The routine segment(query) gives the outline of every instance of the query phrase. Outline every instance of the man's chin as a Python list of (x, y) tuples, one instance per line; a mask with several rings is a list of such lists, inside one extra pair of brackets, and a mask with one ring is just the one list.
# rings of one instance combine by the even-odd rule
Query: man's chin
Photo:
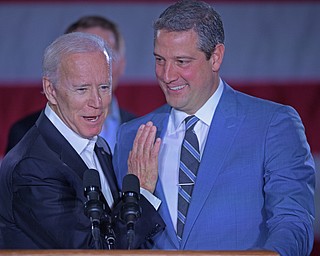
[(101, 129), (97, 131), (96, 131), (87, 132), (80, 134), (80, 136), (87, 139), (91, 139), (96, 136), (100, 134)]

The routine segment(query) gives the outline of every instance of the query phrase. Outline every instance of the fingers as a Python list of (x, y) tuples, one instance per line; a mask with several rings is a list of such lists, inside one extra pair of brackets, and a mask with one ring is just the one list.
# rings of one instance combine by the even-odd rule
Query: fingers
[(137, 132), (133, 145), (132, 152), (137, 153), (139, 148), (139, 141), (142, 140), (141, 137), (144, 133), (145, 124), (144, 126), (144, 124), (140, 126)]
[(148, 130), (146, 132), (146, 138), (143, 150), (143, 153), (145, 157), (149, 157), (149, 156), (153, 149), (155, 141), (156, 132), (157, 130), (155, 126), (153, 126), (152, 122), (148, 122), (146, 125), (146, 127)]
[(140, 126), (137, 132), (135, 140), (134, 139), (133, 150), (132, 148), (133, 154), (137, 157), (149, 157), (149, 156), (154, 145), (155, 138), (156, 134), (156, 128), (150, 120), (149, 122)]
[(133, 154), (132, 152), (134, 151), (130, 151), (129, 154), (128, 161), (127, 159), (128, 169), (128, 173), (130, 174), (134, 174), (138, 176), (138, 173), (135, 173), (134, 170), (138, 169), (135, 167), (135, 163), (133, 158)]
[(155, 139), (157, 130), (151, 121), (150, 121), (145, 124), (141, 125), (138, 130), (133, 144), (133, 147), (129, 154), (128, 161), (128, 173), (132, 173), (138, 176), (140, 182), (140, 186), (152, 192), (154, 191), (158, 176), (158, 155), (160, 150), (161, 138)]
[(159, 150), (160, 152), (161, 139), (159, 138), (157, 138), (152, 148), (151, 153), (151, 157), (156, 158), (158, 158)]

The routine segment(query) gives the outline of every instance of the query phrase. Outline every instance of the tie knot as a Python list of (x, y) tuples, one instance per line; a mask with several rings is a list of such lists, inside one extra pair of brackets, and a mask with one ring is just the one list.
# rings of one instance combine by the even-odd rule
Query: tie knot
[(187, 130), (193, 129), (195, 125), (199, 120), (199, 118), (195, 117), (197, 116), (192, 115), (185, 118), (186, 131)]

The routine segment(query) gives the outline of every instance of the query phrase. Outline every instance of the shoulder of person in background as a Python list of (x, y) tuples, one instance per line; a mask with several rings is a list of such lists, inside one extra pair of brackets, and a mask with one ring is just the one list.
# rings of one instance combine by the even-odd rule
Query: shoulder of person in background
[(35, 123), (39, 116), (42, 110), (38, 110), (40, 111), (34, 112), (20, 119), (13, 124), (10, 129), (9, 132), (8, 140), (6, 149), (6, 153), (10, 151), (22, 138), (27, 132)]
[(120, 113), (121, 123), (127, 122), (138, 117), (138, 116), (121, 108), (120, 109)]

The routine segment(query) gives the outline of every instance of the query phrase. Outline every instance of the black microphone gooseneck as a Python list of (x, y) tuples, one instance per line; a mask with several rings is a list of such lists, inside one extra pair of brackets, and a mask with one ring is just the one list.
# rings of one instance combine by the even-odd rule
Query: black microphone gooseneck
[(112, 220), (110, 216), (106, 213), (105, 213), (103, 217), (103, 221), (105, 222), (105, 231), (104, 238), (107, 243), (108, 248), (109, 250), (116, 249), (115, 245), (116, 239), (116, 237), (114, 231), (112, 227)]
[(123, 179), (123, 183), (122, 187), (123, 195), (122, 199), (123, 201), (123, 205), (121, 209), (121, 219), (125, 222), (127, 227), (127, 231), (128, 249), (132, 249), (135, 237), (135, 224), (138, 219), (141, 215), (141, 209), (138, 203), (140, 196), (140, 183), (138, 177), (132, 174), (127, 174)]
[(95, 244), (96, 249), (102, 249), (100, 234), (100, 221), (102, 216), (104, 212), (104, 204), (100, 200), (101, 190), (100, 179), (98, 171), (93, 169), (89, 169), (84, 172), (83, 180), (84, 194), (86, 196), (87, 200), (84, 205), (84, 212), (87, 217), (89, 217), (92, 225), (92, 234)]

